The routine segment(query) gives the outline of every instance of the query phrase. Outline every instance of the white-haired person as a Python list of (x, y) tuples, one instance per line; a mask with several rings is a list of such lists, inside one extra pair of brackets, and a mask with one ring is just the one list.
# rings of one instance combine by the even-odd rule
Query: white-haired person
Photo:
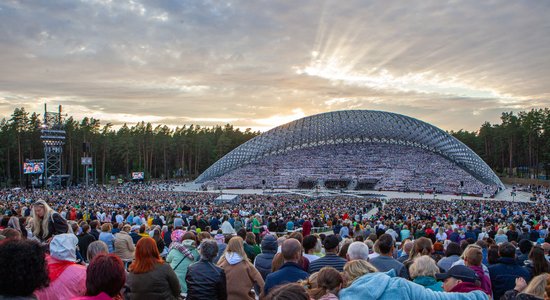
[(443, 291), (443, 283), (436, 280), (435, 274), (439, 273), (439, 268), (434, 260), (429, 256), (425, 255), (416, 258), (413, 263), (410, 267), (410, 278), (416, 283), (434, 291)]
[(362, 242), (357, 241), (350, 244), (346, 255), (346, 259), (349, 261), (356, 260), (368, 260), (369, 252), (369, 248), (366, 244)]
[(31, 215), (32, 217), (32, 230), (34, 237), (35, 237), (42, 242), (49, 243), (54, 235), (63, 234), (69, 232), (69, 227), (67, 222), (60, 214), (56, 212), (43, 200), (39, 200), (33, 203)]

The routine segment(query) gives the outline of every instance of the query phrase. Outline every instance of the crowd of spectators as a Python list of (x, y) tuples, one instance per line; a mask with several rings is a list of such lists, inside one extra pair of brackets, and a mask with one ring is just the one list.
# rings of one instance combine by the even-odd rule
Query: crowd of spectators
[(279, 195), (243, 195), (237, 204), (215, 204), (216, 193), (191, 193), (175, 192), (170, 185), (129, 186), (99, 187), (58, 191), (4, 190), (0, 191), (0, 284), (0, 299), (230, 299), (548, 299), (550, 294), (550, 239), (548, 233), (550, 210), (547, 200), (526, 202), (396, 199), (385, 200), (342, 196), (316, 197), (289, 194)]
[(388, 191), (407, 191), (430, 192), (434, 191), (447, 194), (455, 194), (462, 193), (474, 195), (493, 194), (497, 191), (497, 187), (483, 184), (452, 162), (435, 153), (413, 147), (372, 143), (360, 145), (355, 144), (333, 145), (328, 145), (311, 148), (294, 150), (287, 153), (269, 156), (246, 165), (205, 183), (205, 187), (220, 188), (261, 188), (265, 186), (276, 188), (298, 188), (300, 181), (322, 182), (332, 180), (347, 180), (351, 188), (353, 182), (371, 181), (376, 182), (374, 189)]

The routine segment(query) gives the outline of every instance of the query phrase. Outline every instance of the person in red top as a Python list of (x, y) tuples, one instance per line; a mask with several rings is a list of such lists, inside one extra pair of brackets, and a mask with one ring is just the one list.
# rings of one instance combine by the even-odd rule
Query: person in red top
[(311, 234), (312, 225), (311, 221), (310, 221), (308, 216), (305, 216), (305, 220), (306, 219), (302, 226), (302, 233), (304, 237), (305, 237)]
[(466, 293), (478, 290), (482, 291), (480, 280), (475, 271), (466, 266), (462, 265), (456, 265), (448, 270), (447, 273), (436, 274), (436, 279), (444, 281), (443, 285), (443, 289), (447, 292), (451, 292)]

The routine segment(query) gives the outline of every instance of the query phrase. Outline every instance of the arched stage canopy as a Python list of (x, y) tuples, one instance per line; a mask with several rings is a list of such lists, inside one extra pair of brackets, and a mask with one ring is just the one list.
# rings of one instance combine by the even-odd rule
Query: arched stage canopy
[(326, 145), (373, 143), (394, 144), (415, 147), (436, 153), (451, 161), (484, 184), (495, 185), (503, 189), (505, 187), (498, 177), (480, 157), (468, 147), (458, 140), (444, 131), (432, 125), (414, 118), (389, 112), (366, 110), (345, 110), (319, 114), (299, 119), (272, 129), (246, 142), (227, 154), (211, 166), (196, 179), (195, 183), (201, 183), (211, 180), (243, 166), (268, 156), (286, 153), (294, 150)]

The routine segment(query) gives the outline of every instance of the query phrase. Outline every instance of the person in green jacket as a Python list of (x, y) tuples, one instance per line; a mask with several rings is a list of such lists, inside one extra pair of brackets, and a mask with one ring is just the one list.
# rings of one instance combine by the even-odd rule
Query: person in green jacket
[(200, 260), (200, 256), (196, 248), (196, 236), (191, 232), (186, 233), (182, 230), (178, 229), (173, 232), (171, 236), (172, 240), (166, 260), (170, 265), (176, 274), (181, 286), (181, 293), (187, 293), (187, 287), (185, 279), (189, 265)]
[(443, 291), (443, 282), (437, 281), (435, 274), (439, 273), (439, 269), (434, 260), (428, 255), (424, 255), (419, 257), (415, 259), (409, 270), (411, 279), (416, 283), (434, 291)]

